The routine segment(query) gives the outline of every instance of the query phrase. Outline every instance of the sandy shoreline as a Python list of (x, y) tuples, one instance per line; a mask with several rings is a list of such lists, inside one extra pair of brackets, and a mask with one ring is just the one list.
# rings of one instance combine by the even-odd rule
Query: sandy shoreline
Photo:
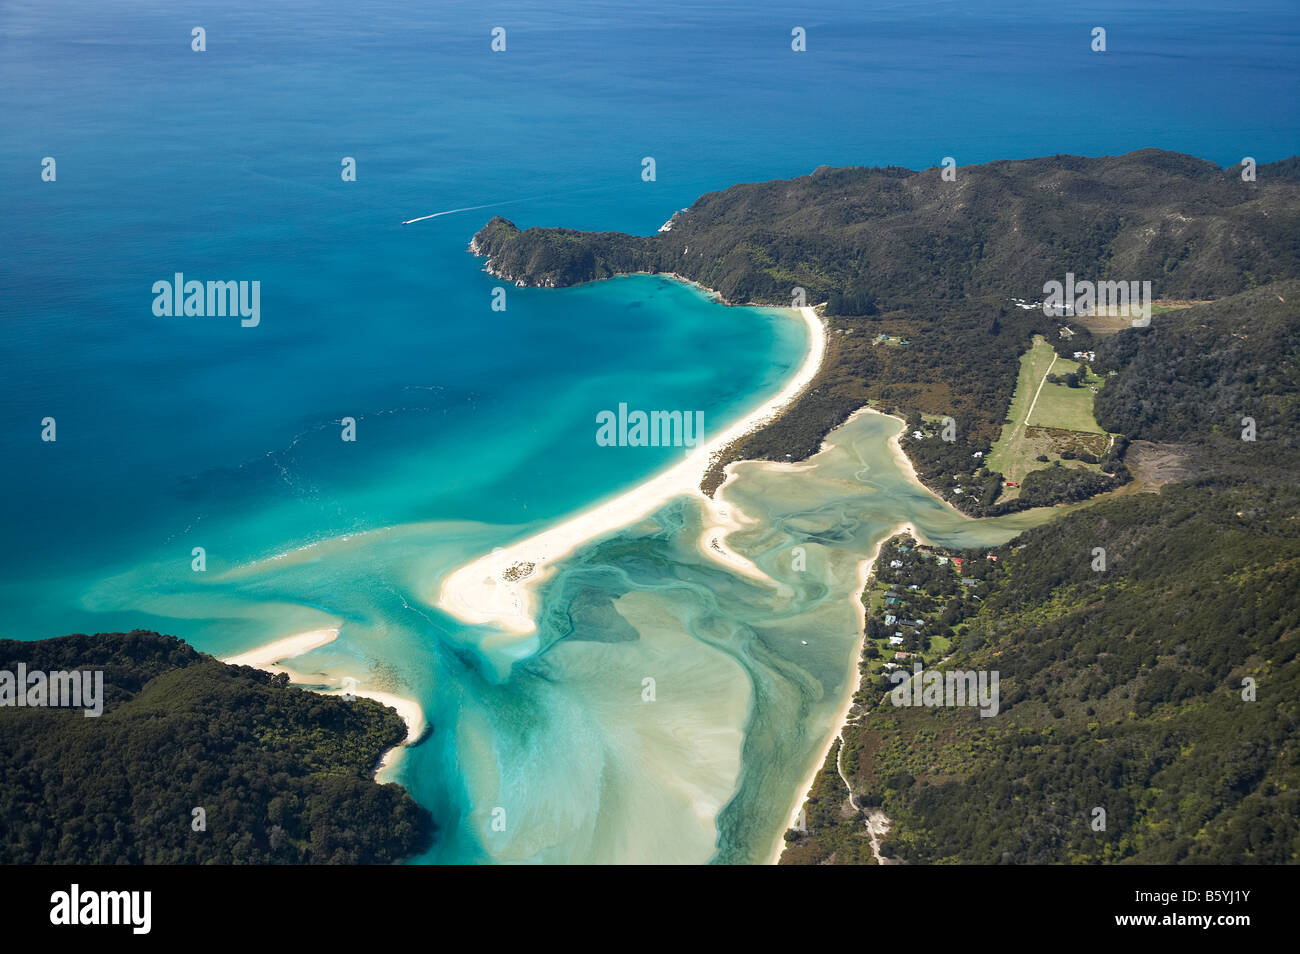
[[(865, 644), (866, 608), (860, 599), (884, 543), (899, 534), (908, 533), (924, 545), (931, 542), (920, 534), (912, 524), (903, 522), (882, 537), (871, 556), (858, 564), (858, 583), (855, 606), (858, 615), (860, 636), (852, 663), (856, 673), (852, 689), (848, 692), (833, 724), (835, 729), (829, 736), (820, 756), (813, 765), (802, 785), (795, 794), (788, 816), (793, 820), (804, 803), (817, 775), (821, 770), (836, 740), (841, 738), (855, 696), (861, 685), (862, 674), (860, 669), (861, 655)], [(900, 439), (906, 428), (906, 421), (896, 416), (865, 406), (846, 418), (846, 424), (864, 413), (879, 414), (898, 421), (905, 426), (889, 440), (889, 446), (897, 463), (911, 481), (937, 498), (943, 500), (921, 482), (910, 460), (902, 449)], [(776, 864), (785, 849), (784, 829), (778, 837), (767, 863)], [(829, 434), (821, 449), (831, 443)]]
[[(251, 666), (273, 674), (287, 674), (292, 682), (305, 688), (321, 680), (282, 665), (283, 661), (306, 653), (337, 640), (339, 629), (319, 629), (296, 634), (223, 659), (226, 664)], [(309, 690), (332, 697), (343, 691), (355, 696), (368, 698), (395, 709), (407, 726), (407, 736), (403, 743), (388, 750), (384, 755), (377, 772), (390, 768), (404, 747), (411, 745), (424, 733), (426, 725), (422, 708), (415, 700), (359, 684), (344, 683), (346, 676), (326, 676), (330, 682), (339, 684), (337, 688)]]
[(338, 629), (319, 629), (305, 632), (287, 637), (221, 660), (230, 665), (244, 665), (275, 673), (290, 671), (276, 665), (282, 660), (301, 655), (334, 641), (338, 636)]
[[(828, 340), (824, 325), (812, 307), (796, 308), (809, 333), (809, 348), (801, 367), (777, 394), (691, 452), (683, 460), (619, 496), (544, 531), (457, 568), (442, 580), (437, 607), (468, 624), (494, 624), (518, 636), (535, 633), (536, 585), (549, 577), (553, 563), (587, 542), (642, 519), (675, 497), (692, 495), (701, 500), (724, 528), (730, 518), (699, 490), (699, 481), (717, 454), (733, 442), (773, 420), (801, 394), (822, 367)], [(751, 562), (724, 548), (719, 539), (719, 547), (705, 546), (705, 551), (748, 576), (767, 579)]]
[[(871, 556), (858, 564), (858, 585), (855, 591), (855, 600), (861, 637), (855, 645), (856, 649), (852, 661), (853, 670), (852, 687), (846, 696), (833, 722), (834, 729), (802, 784), (796, 791), (788, 815), (793, 822), (804, 803), (817, 775), (822, 769), (836, 740), (841, 737), (855, 696), (861, 685), (862, 674), (860, 664), (865, 641), (866, 608), (862, 601), (861, 596), (885, 542), (902, 533), (916, 534), (910, 523), (901, 523), (883, 536), (877, 544)], [(778, 835), (766, 863), (776, 864), (786, 848), (783, 829)]]
[[(586, 542), (640, 520), (676, 496), (695, 496), (704, 506), (708, 519), (697, 544), (704, 555), (751, 579), (777, 586), (776, 582), (751, 561), (726, 545), (726, 535), (754, 521), (724, 501), (723, 489), (734, 476), (735, 462), (726, 465), (724, 481), (711, 498), (701, 491), (698, 483), (716, 454), (741, 437), (766, 424), (792, 404), (821, 369), (828, 341), (826, 328), (812, 307), (797, 308), (809, 331), (810, 347), (801, 367), (779, 393), (676, 464), (629, 491), (549, 529), (459, 567), (442, 580), (437, 606), (466, 623), (495, 625), (520, 637), (535, 633), (536, 586), (552, 574), (553, 564)], [(789, 811), (791, 819), (797, 813), (845, 724), (861, 681), (860, 661), (865, 635), (865, 610), (860, 597), (885, 541), (905, 531), (920, 538), (912, 524), (902, 523), (882, 537), (871, 556), (859, 562), (855, 595), (860, 635), (852, 661), (851, 687), (845, 695), (824, 748), (801, 786), (794, 791)], [(900, 443), (902, 429), (888, 442), (897, 463), (917, 486), (937, 497), (920, 479)], [(778, 834), (767, 862), (776, 864), (785, 846), (783, 828)], [(845, 423), (863, 414), (882, 414), (906, 425), (902, 419), (865, 405), (849, 416)], [(807, 463), (770, 462), (772, 467), (797, 469)], [(821, 451), (831, 445), (831, 435), (826, 435)]]

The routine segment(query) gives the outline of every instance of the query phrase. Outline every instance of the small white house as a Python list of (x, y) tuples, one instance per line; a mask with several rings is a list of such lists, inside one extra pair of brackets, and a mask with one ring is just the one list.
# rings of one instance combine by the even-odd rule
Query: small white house
[(891, 568), (900, 568), (904, 565), (900, 560), (893, 560), (889, 563)]
[(898, 636), (890, 636), (889, 641), (890, 645), (895, 646), (902, 645), (904, 641), (902, 637)]
[(888, 626), (896, 624), (897, 616), (890, 614), (884, 617), (884, 624)]

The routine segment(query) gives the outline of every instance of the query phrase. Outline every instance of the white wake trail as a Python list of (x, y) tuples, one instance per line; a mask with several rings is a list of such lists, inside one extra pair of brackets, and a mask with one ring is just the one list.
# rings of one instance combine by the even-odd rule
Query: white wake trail
[(441, 211), (404, 221), (400, 224), (405, 225), (450, 214), (483, 209), (497, 206), (541, 199), (558, 197), (608, 189), (611, 186), (599, 186), (595, 187), (501, 201), (474, 206)]
[[(493, 203), (438, 212), (404, 221), (400, 224), (405, 225), (450, 214), (487, 208), (497, 205), (508, 204), (508, 202)], [(512, 201), (525, 201), (523, 200), (509, 200)]]

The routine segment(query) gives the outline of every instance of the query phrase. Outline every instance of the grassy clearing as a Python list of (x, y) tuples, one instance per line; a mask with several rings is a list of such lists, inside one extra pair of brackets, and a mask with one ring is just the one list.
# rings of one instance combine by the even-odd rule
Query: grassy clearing
[[(1133, 319), (1140, 317), (1136, 310), (1117, 309), (1117, 313), (1113, 315), (1100, 314), (1075, 316), (1067, 320), (1083, 326), (1095, 335), (1110, 335), (1132, 326)], [(1182, 309), (1210, 303), (1210, 301), (1162, 299), (1151, 302), (1151, 316), (1164, 314)]]
[(1007, 479), (1018, 480), (1033, 467), (1034, 457), (1038, 454), (1037, 441), (1031, 441), (1026, 434), (1026, 424), (1030, 409), (1040, 385), (1053, 365), (1056, 356), (1053, 350), (1041, 336), (1035, 336), (1032, 347), (1021, 358), (1018, 379), (1008, 414), (1009, 424), (1005, 424), (986, 461), (986, 466), (991, 470), (1003, 473)]
[[(1002, 473), (1007, 480), (1018, 483), (1031, 471), (1048, 466), (1066, 451), (1086, 451), (1100, 456), (1109, 444), (1109, 436), (1096, 422), (1093, 412), (1093, 387), (1102, 387), (1105, 379), (1089, 374), (1079, 362), (1059, 359), (1045, 339), (1037, 335), (1029, 351), (1022, 355), (1017, 384), (1005, 424), (985, 463), (990, 470)], [(1046, 382), (1047, 373), (1063, 375), (1076, 370), (1085, 375), (1081, 388)], [(1018, 488), (1004, 488), (1003, 499), (1017, 496)], [(1067, 460), (1066, 465), (1097, 469), (1097, 465), (1089, 465)]]
[(1080, 387), (1072, 388), (1067, 385), (1048, 382), (1043, 384), (1028, 421), (1028, 426), (1095, 433), (1106, 433), (1097, 425), (1093, 412), (1093, 387), (1100, 389), (1104, 382), (1102, 378), (1088, 373), (1085, 366), (1076, 361), (1063, 361), (1058, 359), (1052, 373), (1063, 375), (1073, 371), (1080, 372), (1082, 382)]

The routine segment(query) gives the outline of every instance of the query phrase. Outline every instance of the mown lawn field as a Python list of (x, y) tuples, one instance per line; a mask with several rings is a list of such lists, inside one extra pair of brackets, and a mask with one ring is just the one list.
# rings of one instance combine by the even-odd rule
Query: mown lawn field
[(1032, 403), (1041, 383), (1052, 367), (1057, 355), (1042, 336), (1035, 336), (1032, 347), (1021, 358), (1017, 384), (1008, 414), (1009, 424), (1005, 424), (986, 461), (986, 466), (991, 470), (1003, 473), (1008, 479), (1017, 480), (1030, 470), (1039, 450), (1028, 453), (1030, 449), (1025, 432), (1026, 421)]
[[(1048, 427), (1093, 433), (1106, 433), (1096, 422), (1093, 413), (1093, 393), (1089, 386), (1101, 388), (1104, 382), (1101, 378), (1089, 374), (1079, 388), (1072, 388), (1067, 385), (1048, 382), (1044, 382), (1027, 424), (1036, 427)], [(1083, 368), (1078, 362), (1057, 360), (1053, 373), (1063, 375)]]
[[(1084, 370), (1078, 361), (1060, 359), (1044, 338), (1036, 336), (1030, 349), (1021, 358), (1018, 380), (1008, 414), (1009, 423), (1005, 424), (986, 461), (988, 468), (1017, 483), (1028, 473), (1060, 459), (1062, 450), (1087, 450), (1100, 456), (1107, 444), (1105, 431), (1097, 424), (1093, 414), (1093, 387), (1103, 387), (1104, 379), (1088, 374), (1079, 388), (1045, 381), (1049, 373), (1061, 375)], [(1017, 488), (1005, 488), (1003, 498), (1014, 498), (1018, 493)], [(1086, 466), (1095, 469), (1096, 465), (1073, 463), (1072, 466)], [(1047, 461), (1038, 460), (1038, 456), (1047, 456)]]

